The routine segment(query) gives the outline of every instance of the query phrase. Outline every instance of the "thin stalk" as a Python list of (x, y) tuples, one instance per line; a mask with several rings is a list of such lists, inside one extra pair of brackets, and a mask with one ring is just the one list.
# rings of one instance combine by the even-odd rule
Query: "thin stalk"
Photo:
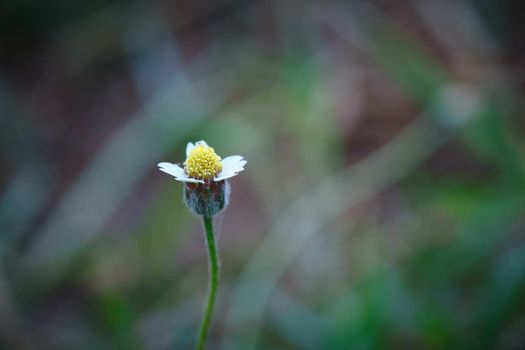
[(203, 216), (204, 229), (205, 233), (208, 252), (209, 268), (209, 282), (207, 299), (203, 318), (201, 322), (197, 343), (195, 349), (200, 350), (204, 349), (207, 337), (213, 314), (213, 311), (216, 299), (216, 295), (219, 279), (219, 257), (215, 240), (213, 224), (213, 217)]

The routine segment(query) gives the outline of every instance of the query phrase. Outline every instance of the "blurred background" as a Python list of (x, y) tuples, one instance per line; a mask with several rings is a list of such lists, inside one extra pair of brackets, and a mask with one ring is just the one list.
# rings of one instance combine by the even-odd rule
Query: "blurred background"
[(258, 1), (156, 1), (134, 0), (61, 1), (5, 0), (0, 5), (0, 349), (191, 349), (207, 289), (207, 261), (201, 223), (182, 204), (182, 185), (157, 170), (158, 161), (183, 162), (186, 142), (204, 139), (223, 157), (238, 153), (248, 158), (247, 170), (232, 180), (231, 205), (217, 220), (222, 261), (222, 282), (209, 344), (211, 349), (525, 349), (525, 120), (524, 116), (525, 42), (525, 4), (521, 1), (482, 0)]

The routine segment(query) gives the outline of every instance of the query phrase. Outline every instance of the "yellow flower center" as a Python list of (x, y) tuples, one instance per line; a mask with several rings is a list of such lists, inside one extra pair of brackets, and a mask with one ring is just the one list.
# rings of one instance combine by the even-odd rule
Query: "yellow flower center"
[(222, 169), (221, 158), (215, 152), (213, 148), (205, 145), (199, 144), (190, 152), (184, 164), (184, 169), (188, 176), (198, 179), (207, 179), (216, 176)]

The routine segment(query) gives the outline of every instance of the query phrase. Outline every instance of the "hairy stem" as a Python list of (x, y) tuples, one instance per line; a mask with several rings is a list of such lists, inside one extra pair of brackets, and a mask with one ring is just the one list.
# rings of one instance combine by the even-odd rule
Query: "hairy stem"
[(209, 282), (207, 299), (204, 312), (204, 315), (201, 323), (196, 346), (196, 350), (200, 350), (204, 349), (213, 314), (213, 311), (216, 299), (216, 295), (219, 279), (219, 257), (215, 240), (213, 224), (213, 218), (208, 216), (203, 216), (203, 220), (207, 246), (209, 263)]

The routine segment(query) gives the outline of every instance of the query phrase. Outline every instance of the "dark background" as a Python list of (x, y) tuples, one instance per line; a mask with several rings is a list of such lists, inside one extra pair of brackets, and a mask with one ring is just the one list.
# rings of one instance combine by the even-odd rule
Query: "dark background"
[(205, 139), (222, 157), (239, 153), (248, 159), (246, 170), (232, 180), (231, 206), (217, 219), (222, 260), (222, 279), (209, 347), (215, 349), (525, 349), (525, 121), (524, 117), (525, 39), (524, 2), (491, 0), (351, 1), (22, 1), (5, 0), (0, 5), (0, 349), (186, 349), (192, 346), (207, 287), (206, 253), (200, 221), (186, 210), (181, 199), (182, 185), (155, 169), (159, 161), (182, 162), (186, 143)]

